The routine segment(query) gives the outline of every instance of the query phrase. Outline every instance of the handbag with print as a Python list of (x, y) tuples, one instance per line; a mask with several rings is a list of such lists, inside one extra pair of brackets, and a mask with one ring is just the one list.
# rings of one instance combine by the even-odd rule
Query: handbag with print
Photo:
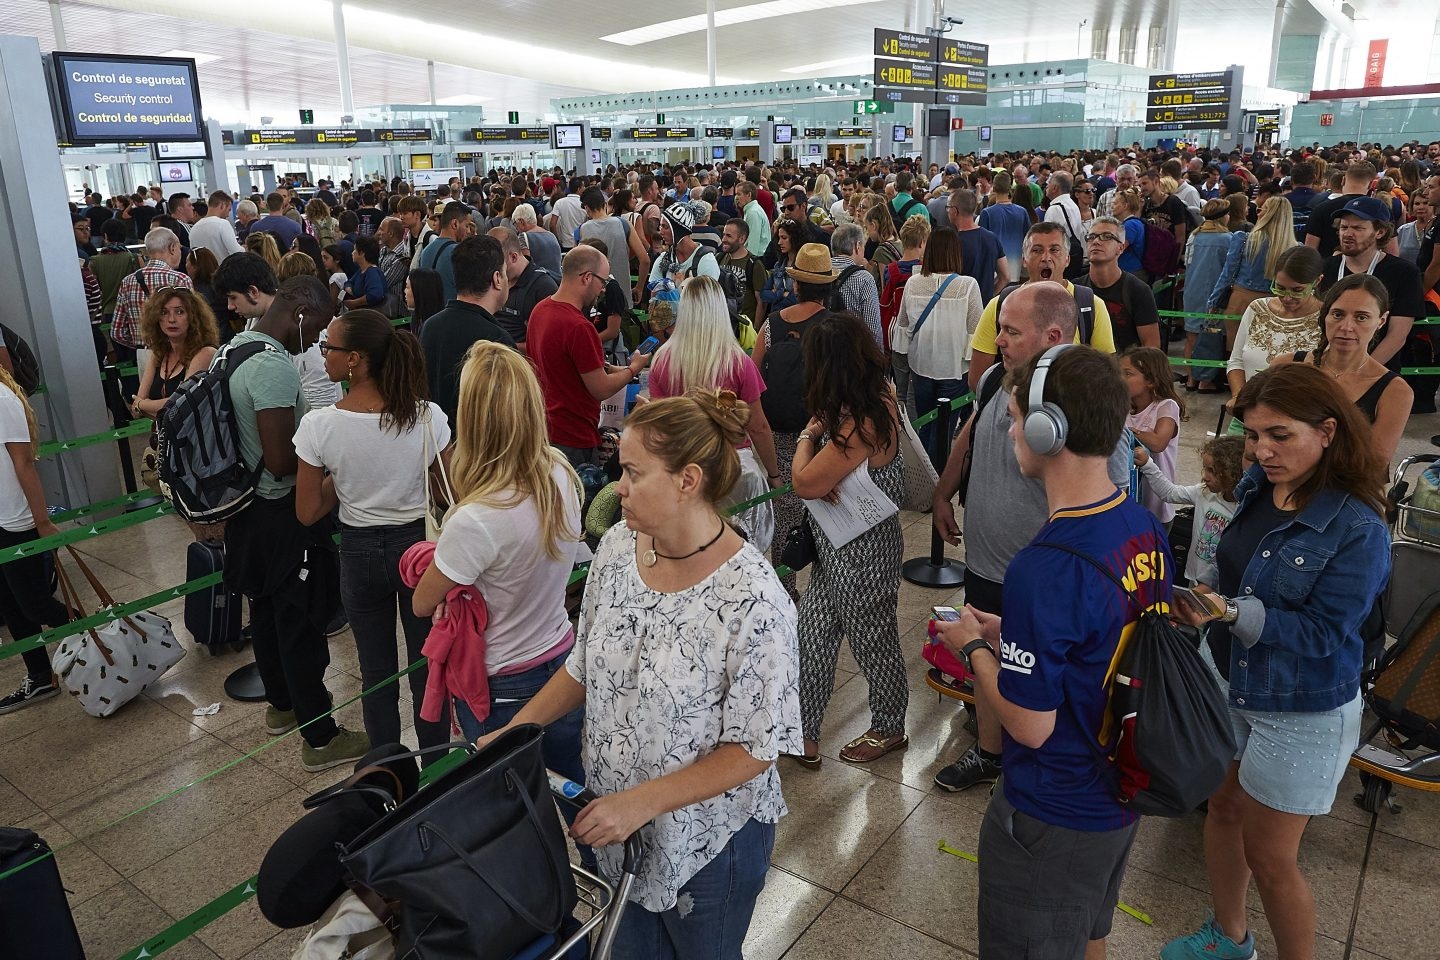
[[(185, 650), (175, 637), (169, 619), (152, 612), (141, 612), (115, 619), (104, 625), (65, 639), (59, 645), (53, 658), (53, 668), (85, 711), (95, 717), (108, 717), (142, 693), (185, 656)], [(55, 565), (63, 600), (72, 617), (85, 617), (77, 592), (58, 557)], [(75, 550), (67, 547), (69, 554), (96, 594), (102, 609), (113, 608), (117, 604)]]
[[(439, 445), (434, 435), (431, 411), (427, 403), (422, 421), (425, 433), (423, 442), (424, 448), (422, 459), (422, 482), (425, 493), (425, 513), (426, 539), (432, 542), (438, 541), (446, 514), (457, 502)], [(440, 492), (447, 502), (442, 506), (435, 502), (434, 488), (438, 484)]]

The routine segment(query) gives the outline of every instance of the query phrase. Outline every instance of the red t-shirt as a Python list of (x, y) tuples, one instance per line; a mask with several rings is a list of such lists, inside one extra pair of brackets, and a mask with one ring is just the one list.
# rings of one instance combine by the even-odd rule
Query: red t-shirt
[(772, 222), (776, 219), (776, 204), (774, 196), (771, 192), (763, 188), (759, 188), (756, 194), (756, 200), (761, 206), (766, 213), (768, 219)]
[(582, 379), (583, 374), (604, 367), (603, 349), (595, 326), (575, 307), (550, 297), (540, 301), (532, 310), (527, 331), (526, 349), (537, 371), (546, 405), (547, 430), (552, 444), (585, 449), (599, 446), (598, 429), (601, 401), (591, 396)]

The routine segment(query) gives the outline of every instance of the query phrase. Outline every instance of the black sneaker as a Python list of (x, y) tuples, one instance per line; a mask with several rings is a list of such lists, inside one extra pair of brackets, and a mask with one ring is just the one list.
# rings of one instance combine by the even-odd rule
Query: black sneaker
[(935, 775), (934, 784), (950, 792), (959, 792), (981, 783), (996, 783), (1001, 773), (1000, 763), (980, 757), (978, 747), (972, 746), (958, 761), (944, 768)]
[(0, 699), (0, 715), (6, 714), (17, 711), (40, 701), (54, 696), (59, 692), (59, 688), (53, 681), (42, 683), (37, 683), (27, 676), (16, 691)]

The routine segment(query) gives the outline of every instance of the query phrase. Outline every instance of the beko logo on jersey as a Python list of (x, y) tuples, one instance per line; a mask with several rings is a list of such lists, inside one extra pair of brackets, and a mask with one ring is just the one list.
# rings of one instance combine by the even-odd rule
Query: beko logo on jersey
[(1001, 650), (1001, 668), (1013, 671), (1027, 675), (1031, 674), (1036, 661), (1034, 654), (1021, 649), (1015, 644), (1002, 639)]

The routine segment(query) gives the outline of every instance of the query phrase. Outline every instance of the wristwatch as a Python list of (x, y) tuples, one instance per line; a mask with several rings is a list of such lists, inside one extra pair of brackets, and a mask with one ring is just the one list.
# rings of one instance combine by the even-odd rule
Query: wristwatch
[(1238, 605), (1235, 600), (1229, 598), (1225, 598), (1225, 611), (1223, 615), (1220, 619), (1227, 624), (1234, 624), (1238, 619), (1239, 610)]
[(994, 650), (987, 641), (982, 638), (976, 638), (965, 645), (960, 652), (962, 660), (967, 670), (973, 674), (974, 670), (972, 660), (974, 653), (982, 649), (994, 655)]

